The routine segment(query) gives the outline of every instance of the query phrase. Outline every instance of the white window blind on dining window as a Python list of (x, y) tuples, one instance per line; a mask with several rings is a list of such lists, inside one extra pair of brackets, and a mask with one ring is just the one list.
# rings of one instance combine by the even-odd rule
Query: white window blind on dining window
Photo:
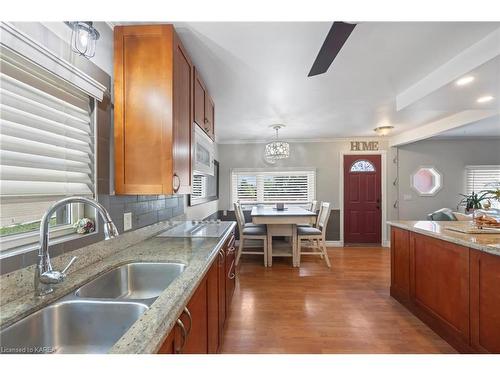
[(50, 203), (63, 196), (78, 195), (92, 196), (94, 192), (94, 146), (93, 127), (91, 119), (91, 99), (79, 90), (36, 65), (8, 50), (2, 49), (0, 55), (0, 194), (2, 205), (2, 226), (14, 221), (16, 207), (21, 208), (23, 202), (41, 208), (32, 211), (28, 214), (38, 219)]
[(265, 171), (233, 170), (232, 175), (232, 196), (233, 202), (239, 201), (241, 203), (275, 203), (279, 202), (288, 203), (304, 203), (309, 202), (315, 199), (315, 170), (281, 171)]

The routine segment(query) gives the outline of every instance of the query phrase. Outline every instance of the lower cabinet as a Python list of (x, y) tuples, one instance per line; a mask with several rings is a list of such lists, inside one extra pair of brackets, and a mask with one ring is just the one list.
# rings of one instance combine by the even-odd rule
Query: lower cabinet
[(463, 351), (467, 351), (467, 347), (470, 338), (469, 333), (469, 248), (449, 242), (411, 232), (410, 237), (410, 293), (412, 302), (418, 307), (421, 314), (420, 318), (441, 331), (446, 338), (453, 341), (453, 345)]
[(391, 234), (391, 295), (397, 295), (401, 298), (405, 299), (409, 299), (410, 289), (410, 272), (409, 255), (410, 257), (409, 248), (409, 232), (398, 228), (393, 228)]
[(471, 249), (470, 252), (470, 292), (471, 340), (472, 346), (477, 352), (492, 353), (500, 353), (500, 256), (489, 254)]
[(234, 233), (233, 233), (211, 265), (206, 275), (197, 288), (184, 310), (179, 317), (175, 325), (163, 343), (158, 353), (165, 354), (181, 353), (186, 354), (213, 354), (218, 352), (221, 346), (225, 322), (235, 287), (236, 272), (235, 263)]
[(236, 257), (235, 238), (233, 237), (229, 242), (226, 248), (225, 264), (226, 284), (225, 288), (226, 310), (226, 317), (230, 310), (230, 304), (232, 297), (234, 293), (236, 282)]
[(472, 249), (449, 242), (397, 228), (392, 228), (391, 237), (391, 296), (401, 303), (461, 353), (500, 353), (500, 256)]

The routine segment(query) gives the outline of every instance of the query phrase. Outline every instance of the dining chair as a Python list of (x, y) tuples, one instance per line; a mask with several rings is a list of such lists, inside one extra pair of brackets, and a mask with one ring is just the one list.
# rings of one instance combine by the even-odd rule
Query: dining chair
[[(238, 265), (240, 258), (242, 254), (255, 254), (264, 256), (264, 266), (267, 267), (268, 265), (267, 240), (267, 227), (264, 225), (257, 225), (249, 223), (245, 224), (244, 214), (240, 203), (236, 202), (234, 204), (234, 208), (238, 226), (239, 234), (239, 243), (238, 250), (236, 258), (236, 265)], [(248, 250), (244, 251), (244, 240), (263, 240), (263, 251), (252, 251)]]
[[(310, 205), (309, 204), (308, 210), (314, 213), (318, 212), (317, 211), (318, 202), (317, 200), (313, 200)], [(316, 219), (316, 223), (314, 224), (298, 224), (297, 227), (312, 227), (317, 225), (317, 217)]]
[[(324, 259), (328, 267), (331, 268), (330, 260), (329, 260), (326, 247), (326, 232), (328, 221), (330, 214), (330, 202), (322, 202), (315, 227), (297, 227), (297, 264), (300, 268), (301, 255), (319, 255)], [(312, 251), (302, 251), (302, 247), (301, 244), (302, 240), (312, 241), (313, 246), (308, 248)]]

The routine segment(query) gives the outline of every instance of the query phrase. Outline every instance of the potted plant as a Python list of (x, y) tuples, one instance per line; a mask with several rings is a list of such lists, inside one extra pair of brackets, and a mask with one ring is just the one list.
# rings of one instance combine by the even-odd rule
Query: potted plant
[(461, 206), (465, 207), (465, 213), (472, 213), (474, 219), (474, 214), (476, 209), (483, 209), (483, 201), (487, 201), (492, 198), (492, 191), (481, 191), (478, 193), (473, 192), (470, 194), (459, 194), (463, 197), (458, 204), (457, 207)]

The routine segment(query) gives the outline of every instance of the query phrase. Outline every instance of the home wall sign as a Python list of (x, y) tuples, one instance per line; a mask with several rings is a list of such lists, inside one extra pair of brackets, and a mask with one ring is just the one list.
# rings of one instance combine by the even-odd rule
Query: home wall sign
[(379, 142), (377, 141), (368, 141), (370, 142), (362, 141), (351, 141), (350, 144), (350, 150), (353, 151), (378, 151), (379, 149)]

